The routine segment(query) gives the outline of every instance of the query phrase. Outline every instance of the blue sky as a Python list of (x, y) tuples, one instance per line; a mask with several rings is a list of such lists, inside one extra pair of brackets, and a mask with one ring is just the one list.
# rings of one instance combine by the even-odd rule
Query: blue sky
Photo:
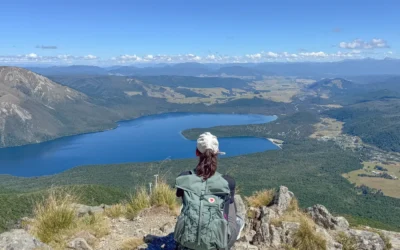
[(14, 0), (0, 2), (0, 64), (26, 63), (71, 64), (75, 63), (96, 64), (128, 64), (153, 62), (250, 62), (273, 61), (330, 61), (371, 57), (376, 58), (397, 57), (397, 48), (400, 43), (400, 0), (351, 0), (319, 1), (283, 0), (277, 1), (229, 0), (146, 0), (114, 1), (71, 0), (67, 1), (41, 0)]

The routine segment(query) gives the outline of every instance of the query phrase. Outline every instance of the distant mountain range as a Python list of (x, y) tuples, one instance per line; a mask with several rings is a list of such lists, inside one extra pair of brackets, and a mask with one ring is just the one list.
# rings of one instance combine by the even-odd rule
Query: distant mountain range
[(281, 62), (277, 63), (271, 62), (266, 63), (217, 64), (183, 63), (178, 64), (149, 66), (148, 67), (126, 66), (114, 66), (103, 68), (102, 67), (81, 65), (50, 67), (46, 68), (34, 67), (28, 67), (29, 70), (46, 76), (69, 75), (109, 75), (132, 76), (147, 76), (166, 75), (189, 76), (234, 76), (241, 77), (245, 76), (258, 77), (262, 75), (271, 76), (277, 75), (282, 76), (321, 77), (355, 76), (388, 74), (389, 75), (399, 75), (400, 61), (399, 59), (386, 58), (382, 60), (368, 59), (359, 60), (347, 60), (336, 62), (301, 62), (285, 63)]

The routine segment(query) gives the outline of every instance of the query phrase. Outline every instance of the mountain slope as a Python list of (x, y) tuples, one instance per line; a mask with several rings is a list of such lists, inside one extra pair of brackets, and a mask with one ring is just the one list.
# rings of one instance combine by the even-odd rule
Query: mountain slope
[(112, 120), (118, 119), (112, 112), (102, 107), (97, 106), (91, 103), (89, 97), (75, 90), (58, 84), (45, 77), (24, 69), (13, 67), (0, 67), (0, 147), (14, 146), (39, 142), (63, 136), (107, 128), (113, 126)]

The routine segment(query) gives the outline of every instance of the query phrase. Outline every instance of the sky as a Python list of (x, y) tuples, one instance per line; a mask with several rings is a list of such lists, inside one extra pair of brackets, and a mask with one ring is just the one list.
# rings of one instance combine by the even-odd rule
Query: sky
[(368, 57), (380, 59), (387, 57), (399, 58), (400, 34), (400, 1), (396, 0), (290, 0), (129, 0), (98, 1), (89, 0), (15, 0), (11, 1), (0, 1), (0, 65), (19, 64), (52, 64), (125, 65), (149, 63), (172, 63), (189, 62), (212, 63), (237, 63), (279, 61), (285, 62), (306, 61), (335, 61), (349, 59), (360, 59)]

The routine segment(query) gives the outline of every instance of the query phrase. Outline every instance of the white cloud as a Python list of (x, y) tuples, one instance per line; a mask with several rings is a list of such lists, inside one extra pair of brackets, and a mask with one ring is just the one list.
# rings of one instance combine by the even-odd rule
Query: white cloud
[(278, 56), (278, 54), (273, 52), (268, 52), (265, 54), (269, 57), (273, 58), (277, 58)]
[(31, 53), (26, 56), (29, 58), (35, 59), (38, 58), (38, 55), (34, 53)]
[(83, 59), (88, 60), (93, 60), (98, 58), (99, 57), (90, 54), (83, 57), (85, 58)]
[(368, 42), (367, 42), (360, 39), (356, 39), (350, 42), (341, 42), (339, 43), (339, 47), (345, 49), (367, 49), (384, 48), (388, 48), (390, 47), (386, 41), (382, 39), (376, 38), (375, 38)]
[[(286, 52), (276, 52), (270, 51), (266, 52), (262, 51), (257, 53), (233, 56), (217, 54), (210, 54), (203, 56), (192, 53), (171, 55), (161, 54), (154, 55), (154, 54), (141, 55), (133, 54), (126, 54), (103, 59), (91, 54), (81, 56), (77, 56), (66, 54), (62, 54), (51, 56), (42, 56), (38, 54), (32, 53), (24, 55), (0, 55), (0, 64), (20, 64), (27, 63), (38, 64), (42, 63), (51, 64), (64, 64), (68, 65), (73, 64), (110, 65), (144, 63), (179, 63), (188, 62), (211, 63), (248, 63), (271, 62), (291, 62), (314, 61), (336, 61), (346, 59), (358, 59), (368, 57), (379, 58), (383, 58), (388, 56), (392, 56), (393, 52), (391, 51), (379, 53), (373, 50), (365, 50), (361, 48), (355, 49), (342, 49), (335, 52), (317, 51), (304, 51), (296, 53)], [(371, 40), (371, 46), (382, 46), (383, 40), (379, 39)]]

